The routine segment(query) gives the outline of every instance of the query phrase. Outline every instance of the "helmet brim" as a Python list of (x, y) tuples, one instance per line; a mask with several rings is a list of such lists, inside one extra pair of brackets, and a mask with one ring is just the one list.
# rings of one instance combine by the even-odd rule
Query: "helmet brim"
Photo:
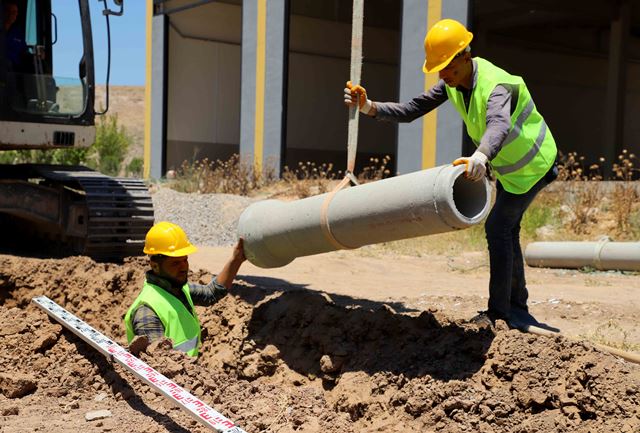
[(446, 67), (451, 61), (458, 53), (455, 53), (455, 54), (441, 62), (435, 63), (437, 62), (431, 63), (429, 63), (426, 59), (423, 65), (423, 72), (426, 73), (433, 73), (438, 72)]
[(146, 254), (152, 255), (161, 254), (165, 256), (174, 257), (180, 257), (189, 255), (194, 253), (198, 251), (197, 247), (193, 245), (190, 245), (183, 248), (173, 251), (164, 251), (160, 253), (150, 250), (146, 248), (142, 251)]

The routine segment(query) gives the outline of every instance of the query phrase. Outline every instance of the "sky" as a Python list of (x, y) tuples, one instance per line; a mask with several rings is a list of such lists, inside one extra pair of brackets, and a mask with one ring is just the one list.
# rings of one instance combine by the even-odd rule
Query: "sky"
[[(146, 31), (146, 0), (124, 0), (124, 16), (110, 16), (111, 44), (111, 64), (110, 85), (145, 85)], [(54, 46), (54, 76), (77, 78), (79, 60), (82, 54), (82, 45), (78, 2), (73, 0), (52, 0), (52, 11), (58, 20), (57, 29), (58, 41)], [(103, 2), (99, 0), (88, 0), (90, 7), (92, 25), (96, 83), (104, 84), (106, 80), (107, 56), (107, 35), (105, 18), (102, 14)], [(106, 1), (112, 10), (118, 10), (111, 0)]]

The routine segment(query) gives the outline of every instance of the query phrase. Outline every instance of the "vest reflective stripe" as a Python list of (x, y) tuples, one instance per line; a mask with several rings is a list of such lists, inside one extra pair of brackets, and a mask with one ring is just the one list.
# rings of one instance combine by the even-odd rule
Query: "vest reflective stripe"
[(183, 352), (188, 353), (192, 350), (198, 348), (199, 340), (197, 336), (180, 344), (174, 346), (174, 349), (179, 350)]
[(493, 167), (499, 174), (504, 175), (511, 173), (518, 170), (522, 168), (534, 159), (534, 157), (540, 152), (541, 145), (545, 138), (547, 130), (546, 122), (543, 121), (539, 134), (530, 150), (523, 156), (520, 160), (513, 164), (504, 166), (495, 166)]
[[(530, 99), (529, 102), (525, 108), (518, 116), (512, 128), (506, 137), (503, 142), (503, 147), (511, 143), (520, 135), (522, 127), (527, 118), (531, 115), (535, 107), (532, 99)], [(477, 146), (481, 143), (473, 138), (472, 140)]]
[(517, 118), (515, 123), (513, 127), (505, 139), (503, 143), (503, 147), (507, 145), (512, 142), (520, 135), (522, 127), (527, 118), (531, 115), (535, 107), (532, 98), (527, 105)]

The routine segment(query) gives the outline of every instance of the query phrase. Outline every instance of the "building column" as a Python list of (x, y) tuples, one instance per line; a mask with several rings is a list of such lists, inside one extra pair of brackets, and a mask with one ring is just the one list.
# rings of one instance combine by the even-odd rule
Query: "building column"
[(610, 170), (624, 148), (624, 115), (627, 61), (627, 50), (630, 32), (631, 3), (627, 0), (618, 5), (615, 15), (611, 21), (609, 47), (608, 70), (607, 77), (604, 130), (605, 157), (606, 171)]
[(249, 0), (243, 2), (242, 69), (240, 136), (240, 152), (242, 161), (253, 164), (262, 170), (273, 170), (277, 176), (280, 172), (285, 136), (284, 110), (285, 105), (286, 55), (288, 42), (287, 23), (288, 19), (287, 0)]
[[(399, 100), (405, 102), (426, 91), (438, 82), (438, 74), (424, 74), (422, 68), (424, 61), (423, 41), (427, 31), (439, 20), (445, 18), (455, 19), (466, 26), (468, 21), (469, 0), (406, 0), (403, 2), (400, 71), (400, 85)], [(398, 130), (397, 172), (403, 174), (449, 163), (462, 154), (463, 144), (463, 122), (451, 104), (446, 103), (430, 113), (410, 123), (400, 124)]]
[(153, 0), (147, 0), (147, 68), (145, 96), (146, 101), (145, 106), (144, 176), (146, 178), (160, 178), (164, 175), (166, 132), (166, 64), (167, 36), (167, 17), (163, 14), (153, 15)]

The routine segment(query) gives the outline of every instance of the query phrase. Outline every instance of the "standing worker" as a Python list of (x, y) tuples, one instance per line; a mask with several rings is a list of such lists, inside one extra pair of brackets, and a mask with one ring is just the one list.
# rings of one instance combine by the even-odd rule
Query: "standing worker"
[(529, 315), (527, 304), (528, 293), (525, 282), (523, 258), (519, 239), (520, 223), (524, 213), (538, 192), (557, 177), (556, 157), (558, 153), (554, 139), (521, 77), (512, 75), (481, 57), (472, 58), (469, 45), (474, 35), (460, 23), (451, 19), (442, 19), (429, 30), (424, 41), (425, 59), (423, 73), (439, 73), (440, 80), (429, 90), (406, 103), (374, 102), (367, 98), (366, 89), (348, 82), (344, 92), (345, 105), (354, 106), (357, 102), (360, 112), (380, 120), (402, 122), (409, 122), (432, 111), (448, 99), (460, 114), (477, 149), (471, 156), (456, 159), (452, 165), (466, 165), (466, 177), (476, 182), (486, 175), (489, 161), (497, 180), (496, 201), (485, 223), (490, 260), (490, 276), (488, 310), (481, 312), (470, 321), (481, 326), (489, 326), (500, 318), (513, 327), (536, 320)]
[(231, 287), (241, 265), (246, 259), (244, 255), (242, 238), (238, 241), (229, 260), (218, 275), (207, 285), (200, 285), (186, 282), (189, 270), (188, 255), (198, 250), (190, 243), (184, 231), (178, 225), (168, 222), (158, 222), (148, 232), (145, 239), (144, 253), (148, 254), (151, 270), (147, 272), (145, 281), (141, 292), (128, 310), (124, 318), (128, 340), (130, 344), (136, 335), (146, 336), (149, 342), (164, 337), (172, 340), (174, 349), (180, 350), (191, 356), (197, 356), (199, 352), (201, 327), (193, 305), (207, 306), (213, 305), (225, 296)]
[(25, 32), (18, 19), (19, 9), (17, 2), (14, 0), (5, 0), (3, 3), (3, 24), (5, 35), (5, 44), (6, 56), (9, 61), (12, 73), (21, 72), (26, 72), (24, 66), (29, 63), (28, 48), (25, 41)]

